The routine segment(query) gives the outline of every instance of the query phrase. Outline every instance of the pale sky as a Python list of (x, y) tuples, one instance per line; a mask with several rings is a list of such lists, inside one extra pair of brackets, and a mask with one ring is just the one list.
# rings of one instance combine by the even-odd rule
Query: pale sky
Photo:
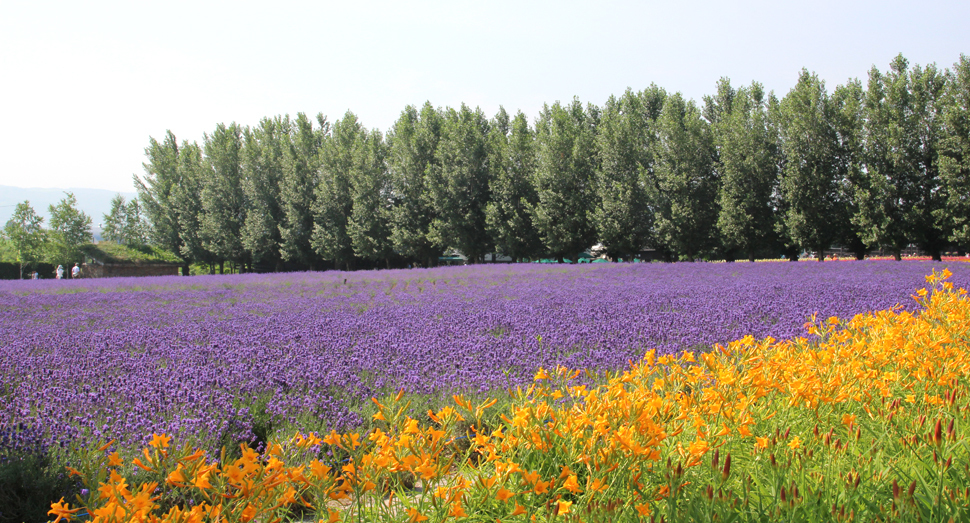
[(825, 1), (801, 2), (755, 1), (529, 1), (247, 2), (242, 1), (70, 2), (0, 0), (0, 185), (61, 188), (78, 187), (133, 191), (132, 174), (143, 174), (144, 149), (152, 136), (160, 139), (169, 128), (181, 140), (199, 141), (221, 121), (252, 125), (268, 115), (324, 112), (332, 122), (351, 109), (367, 127), (387, 131), (406, 105), (428, 101), (437, 106), (476, 105), (491, 117), (502, 104), (511, 113), (521, 110), (534, 119), (544, 102), (579, 100), (600, 105), (611, 95), (645, 88), (652, 83), (699, 101), (726, 75), (736, 87), (757, 80), (781, 97), (793, 86), (802, 67), (818, 73), (831, 89), (853, 77), (865, 78), (872, 65), (884, 70), (900, 51), (913, 63), (951, 67), (962, 53), (970, 53), (970, 1)]

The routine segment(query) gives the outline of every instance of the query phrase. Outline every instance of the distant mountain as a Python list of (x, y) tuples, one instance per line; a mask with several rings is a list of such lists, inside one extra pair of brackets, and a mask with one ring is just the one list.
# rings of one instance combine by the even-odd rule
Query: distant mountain
[[(111, 208), (110, 201), (119, 192), (100, 189), (77, 188), (59, 189), (37, 188), (24, 188), (0, 185), (0, 227), (9, 220), (17, 204), (27, 200), (36, 212), (44, 218), (44, 225), (47, 226), (50, 218), (48, 211), (48, 207), (57, 203), (64, 198), (66, 191), (72, 192), (77, 200), (77, 207), (92, 218), (92, 232), (96, 235), (96, 239), (100, 239), (100, 230), (99, 225), (103, 219), (103, 215), (109, 213)], [(134, 192), (120, 192), (127, 202), (138, 195)]]

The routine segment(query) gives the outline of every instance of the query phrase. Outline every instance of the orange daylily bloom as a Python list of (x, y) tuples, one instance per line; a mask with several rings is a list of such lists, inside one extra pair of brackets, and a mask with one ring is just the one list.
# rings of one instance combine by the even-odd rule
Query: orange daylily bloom
[(765, 449), (767, 448), (769, 443), (769, 439), (766, 437), (756, 437), (756, 441), (755, 445), (756, 449)]
[(502, 487), (496, 494), (496, 498), (503, 502), (514, 496), (513, 492)]
[(164, 434), (153, 434), (152, 439), (149, 444), (156, 449), (161, 448), (168, 448), (172, 438)]
[(557, 508), (556, 515), (562, 515), (570, 513), (570, 508), (574, 502), (562, 500), (557, 501)]
[(409, 523), (417, 523), (428, 520), (428, 517), (423, 515), (415, 508), (411, 508), (407, 510), (409, 517)]
[(57, 523), (63, 519), (70, 521), (75, 513), (76, 513), (82, 509), (80, 508), (69, 509), (69, 504), (64, 502), (63, 496), (59, 501), (51, 504), (51, 508), (46, 514), (57, 516), (53, 523)]
[(454, 517), (465, 517), (467, 516), (461, 503), (459, 502), (455, 502), (450, 505), (450, 509), (448, 515)]

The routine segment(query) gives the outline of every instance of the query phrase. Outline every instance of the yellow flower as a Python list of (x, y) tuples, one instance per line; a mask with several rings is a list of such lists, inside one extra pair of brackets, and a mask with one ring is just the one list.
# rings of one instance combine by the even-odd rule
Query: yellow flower
[(171, 438), (163, 433), (164, 434), (153, 434), (152, 439), (150, 443), (151, 446), (157, 449), (160, 448), (165, 448), (169, 447), (170, 442)]
[(423, 515), (415, 508), (411, 508), (407, 510), (409, 517), (409, 523), (417, 523), (428, 520), (428, 517)]
[(169, 474), (166, 479), (166, 482), (172, 485), (178, 485), (186, 483), (186, 478), (182, 472), (183, 468), (182, 464), (178, 464), (176, 469)]
[(539, 479), (539, 474), (535, 470), (531, 472), (522, 472), (522, 476), (524, 481), (529, 484), (535, 484)]
[(257, 514), (257, 509), (249, 502), (244, 509), (241, 514), (242, 521), (245, 522), (251, 521)]
[(856, 416), (851, 414), (845, 413), (842, 418), (842, 423), (847, 426), (849, 430), (851, 430), (856, 420)]
[(578, 483), (578, 478), (574, 473), (568, 476), (563, 484), (562, 488), (564, 488), (575, 494), (581, 493), (581, 489)]
[(693, 456), (698, 457), (702, 456), (709, 450), (709, 446), (707, 442), (703, 440), (693, 441), (689, 446), (689, 451)]
[(557, 515), (562, 515), (570, 513), (570, 508), (573, 502), (562, 500), (557, 501)]
[(82, 509), (81, 508), (69, 509), (69, 504), (64, 502), (64, 498), (62, 497), (59, 502), (53, 503), (51, 505), (51, 510), (49, 510), (47, 514), (57, 516), (53, 523), (57, 523), (62, 519), (70, 521), (75, 513)]
[(512, 497), (514, 493), (508, 489), (502, 488), (496, 493), (496, 498), (503, 502)]
[(404, 433), (409, 434), (416, 434), (420, 433), (418, 425), (418, 421), (415, 419), (409, 419), (406, 423), (405, 430), (404, 428)]
[(537, 494), (541, 494), (545, 493), (548, 489), (550, 482), (544, 481), (540, 481), (535, 484), (534, 491)]
[(322, 479), (328, 476), (332, 468), (324, 464), (318, 460), (315, 460), (310, 463), (310, 469), (313, 475), (317, 477), (318, 479)]
[(456, 517), (465, 517), (467, 516), (460, 501), (451, 504), (449, 512), (449, 516)]
[(801, 447), (801, 442), (800, 437), (796, 436), (788, 443), (788, 447), (792, 449), (797, 449)]
[(193, 485), (202, 490), (212, 488), (212, 486), (209, 480), (210, 475), (210, 471), (206, 471), (206, 472), (196, 477), (193, 481)]
[(755, 445), (756, 449), (765, 449), (768, 447), (769, 441), (767, 437), (756, 437), (756, 441)]
[(539, 369), (534, 376), (534, 380), (536, 381), (544, 379), (550, 379), (550, 378), (546, 371), (541, 367)]

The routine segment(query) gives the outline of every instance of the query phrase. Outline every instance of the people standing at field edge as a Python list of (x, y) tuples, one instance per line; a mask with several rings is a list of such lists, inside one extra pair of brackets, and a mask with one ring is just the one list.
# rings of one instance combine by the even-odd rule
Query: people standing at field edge
[(75, 263), (74, 267), (71, 269), (72, 279), (76, 279), (80, 277), (80, 274), (81, 270), (79, 266), (79, 263)]
[(56, 275), (55, 276), (55, 278), (59, 280), (64, 278), (64, 270), (63, 265), (58, 265), (58, 266), (55, 271)]

